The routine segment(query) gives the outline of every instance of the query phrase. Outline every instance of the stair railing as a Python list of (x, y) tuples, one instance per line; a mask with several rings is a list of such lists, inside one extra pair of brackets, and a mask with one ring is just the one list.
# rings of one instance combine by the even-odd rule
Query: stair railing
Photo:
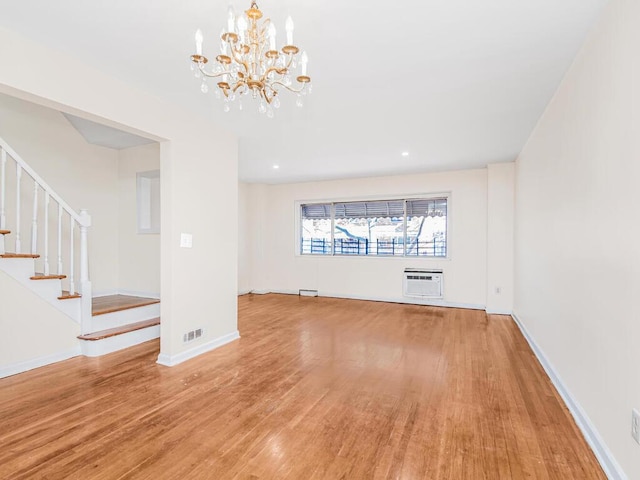
[[(88, 229), (91, 225), (91, 218), (86, 209), (75, 212), (14, 150), (0, 137), (0, 230), (7, 230), (7, 206), (6, 197), (8, 181), (6, 169), (8, 159), (12, 159), (15, 163), (15, 224), (9, 229), (15, 241), (15, 254), (23, 254), (23, 241), (21, 228), (22, 210), (22, 187), (24, 173), (33, 181), (33, 199), (31, 225), (30, 254), (38, 255), (39, 211), (39, 194), (43, 195), (44, 209), (42, 229), (43, 235), (43, 250), (42, 255), (44, 276), (52, 275), (51, 263), (55, 263), (55, 275), (65, 275), (63, 263), (63, 220), (65, 215), (69, 216), (68, 259), (67, 273), (69, 296), (81, 294), (82, 324), (88, 324), (91, 317), (91, 300), (92, 296), (88, 262)], [(57, 204), (57, 238), (55, 260), (51, 261), (50, 242), (50, 209), (51, 203)], [(75, 252), (74, 237), (76, 228), (79, 228), (80, 248), (79, 289), (76, 284), (75, 271)], [(0, 235), (0, 255), (6, 254), (6, 249), (4, 235)]]

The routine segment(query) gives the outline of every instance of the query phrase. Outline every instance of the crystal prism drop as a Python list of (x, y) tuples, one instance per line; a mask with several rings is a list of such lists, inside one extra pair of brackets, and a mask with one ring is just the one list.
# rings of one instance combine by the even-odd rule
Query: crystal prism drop
[(296, 105), (299, 107), (303, 107), (303, 100), (301, 96), (298, 96), (296, 100)]
[(273, 107), (277, 109), (279, 108), (281, 104), (280, 103), (279, 97), (276, 96), (272, 103)]
[(259, 113), (265, 113), (266, 111), (266, 107), (264, 103), (264, 102), (261, 101), (258, 108)]
[(208, 93), (209, 89), (208, 85), (203, 81), (201, 85), (201, 90), (204, 94)]
[(274, 112), (272, 108), (269, 108), (267, 111), (267, 117), (270, 118), (274, 118)]
[(228, 113), (230, 111), (230, 107), (228, 103), (224, 103), (223, 107), (223, 111), (226, 113)]

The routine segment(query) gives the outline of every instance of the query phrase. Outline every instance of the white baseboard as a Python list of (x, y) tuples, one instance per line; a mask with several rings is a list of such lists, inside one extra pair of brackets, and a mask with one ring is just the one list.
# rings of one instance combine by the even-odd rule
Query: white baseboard
[(246, 290), (239, 290), (237, 294), (239, 296), (245, 295), (253, 292), (249, 289)]
[(92, 293), (92, 297), (94, 298), (107, 296), (116, 295), (119, 293), (117, 289), (110, 289), (106, 290), (98, 291), (93, 291)]
[(81, 349), (79, 345), (71, 349), (59, 352), (49, 355), (12, 364), (6, 366), (0, 367), (0, 378), (3, 378), (25, 372), (37, 368), (72, 358), (81, 355)]
[[(445, 300), (410, 298), (384, 297), (369, 296), (349, 295), (334, 293), (319, 292), (318, 297), (338, 298), (381, 302), (407, 304), (416, 305), (435, 306), (481, 310), (485, 309), (484, 305), (453, 302), (443, 301)], [(274, 290), (269, 293), (287, 294), (294, 295), (299, 295), (299, 291), (289, 290)]]
[(487, 308), (486, 311), (487, 314), (494, 315), (506, 315), (510, 316), (512, 315), (512, 311), (511, 310), (507, 310), (493, 309)]
[[(487, 306), (479, 304), (471, 304), (433, 299), (405, 298), (347, 295), (336, 293), (327, 293), (319, 292), (317, 296), (321, 297), (349, 299), (371, 301), (417, 305), (436, 306), (451, 308), (457, 308), (479, 310), (485, 310)], [(294, 295), (299, 296), (299, 290), (254, 290), (249, 293), (262, 295), (272, 293), (277, 294)], [(486, 313), (497, 314), (511, 315), (511, 311), (507, 312), (488, 312)]]
[(235, 331), (212, 340), (188, 350), (175, 355), (170, 355), (161, 353), (158, 357), (157, 363), (163, 365), (171, 367), (198, 356), (204, 353), (211, 351), (240, 338), (239, 331)]
[(626, 474), (618, 463), (584, 410), (568, 389), (555, 369), (518, 317), (516, 313), (512, 313), (512, 317), (530, 346), (545, 371), (563, 400), (587, 442), (591, 448), (608, 478), (612, 480), (629, 480)]

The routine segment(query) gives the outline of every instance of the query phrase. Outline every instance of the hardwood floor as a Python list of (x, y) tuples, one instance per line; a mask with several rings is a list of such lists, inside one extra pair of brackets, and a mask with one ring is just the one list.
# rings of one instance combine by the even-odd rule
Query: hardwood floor
[(81, 357), (0, 380), (0, 478), (5, 479), (387, 479), (605, 479), (604, 475), (568, 413), (511, 318), (476, 311), (322, 298), (275, 295), (239, 297), (240, 340), (173, 368), (157, 366), (158, 340), (100, 358)]
[(121, 311), (134, 308), (160, 303), (160, 300), (156, 298), (138, 297), (118, 294), (99, 297), (94, 297), (92, 300), (92, 315), (95, 316)]

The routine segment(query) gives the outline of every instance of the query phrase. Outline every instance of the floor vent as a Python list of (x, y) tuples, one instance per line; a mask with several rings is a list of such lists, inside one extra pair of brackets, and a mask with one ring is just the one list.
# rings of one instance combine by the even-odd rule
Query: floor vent
[(301, 289), (299, 291), (299, 295), (302, 296), (318, 297), (318, 292), (317, 290)]

